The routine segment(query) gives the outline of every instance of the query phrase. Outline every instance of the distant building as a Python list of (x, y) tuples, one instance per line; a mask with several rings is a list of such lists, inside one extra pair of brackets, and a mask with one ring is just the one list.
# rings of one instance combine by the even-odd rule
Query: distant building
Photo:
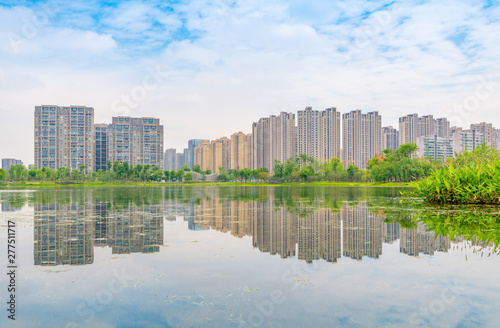
[(94, 170), (94, 109), (90, 107), (80, 106), (75, 106), (63, 107), (52, 105), (35, 106), (34, 119), (34, 153), (35, 165), (37, 169), (46, 168), (57, 169), (61, 167), (68, 167), (72, 170), (77, 170), (84, 164), (86, 173), (89, 173)]
[(451, 137), (450, 125), (449, 121), (445, 118), (434, 119), (432, 114), (420, 117), (415, 113), (399, 118), (399, 146), (408, 143), (416, 143), (416, 139), (421, 136), (427, 136), (436, 135), (439, 137)]
[(225, 137), (214, 140), (210, 144), (210, 168), (213, 173), (217, 173), (220, 172), (220, 169), (228, 170), (230, 167), (230, 158), (231, 142), (229, 138)]
[(176, 166), (176, 149), (172, 148), (165, 150), (164, 161), (164, 170), (172, 171), (177, 169)]
[(108, 158), (113, 164), (116, 160), (122, 163), (128, 162), (130, 166), (143, 165), (157, 166), (158, 168), (163, 169), (163, 128), (158, 118), (145, 117), (141, 118), (123, 117), (113, 117), (112, 122), (108, 127)]
[(437, 118), (436, 121), (436, 132), (437, 136), (442, 137), (449, 137), (451, 136), (450, 123), (447, 118)]
[(202, 171), (211, 170), (211, 164), (210, 147), (210, 143), (208, 142), (202, 142), (195, 148), (194, 159), (194, 165), (199, 165)]
[(176, 170), (181, 170), (185, 163), (184, 154), (184, 153), (177, 153), (176, 156)]
[(484, 122), (476, 124), (471, 124), (470, 126), (470, 130), (480, 133), (484, 136), (484, 141), (487, 145), (498, 149), (500, 145), (498, 143), (498, 131), (493, 127), (492, 123), (489, 123)]
[(469, 151), (473, 151), (480, 145), (484, 143), (484, 135), (474, 130), (467, 130), (463, 131), (458, 131), (452, 135), (454, 153), (459, 153), (465, 150)]
[(279, 116), (273, 116), (262, 118), (257, 122), (253, 122), (252, 129), (253, 169), (260, 168), (265, 168), (272, 171), (274, 160), (278, 160), (284, 162), (290, 158), (296, 157), (296, 139), (295, 114), (282, 112)]
[(107, 141), (107, 124), (95, 124), (94, 129), (95, 154), (95, 161), (94, 170), (97, 171), (101, 170), (103, 171), (107, 171), (107, 148), (108, 150)]
[(6, 159), (2, 159), (2, 168), (7, 171), (10, 169), (10, 166), (15, 165), (23, 165), (23, 162), (20, 160), (9, 158), (4, 158)]
[(242, 132), (238, 132), (231, 135), (231, 149), (230, 154), (231, 158), (230, 163), (230, 168), (239, 170), (247, 168), (248, 169), (252, 169), (252, 134), (245, 134)]
[(416, 142), (418, 149), (417, 156), (421, 158), (423, 157), (430, 158), (434, 160), (440, 160), (445, 161), (449, 158), (452, 158), (454, 155), (453, 140), (451, 137), (443, 138), (445, 137), (439, 137), (436, 135), (432, 135), (430, 136), (424, 136), (418, 137)]
[(210, 140), (206, 139), (192, 139), (188, 141), (187, 155), (187, 159), (186, 157), (185, 160), (189, 168), (192, 169), (195, 164), (195, 156), (194, 152), (196, 147), (203, 142), (210, 142)]
[(390, 149), (394, 151), (398, 149), (399, 147), (399, 131), (391, 126), (387, 126), (382, 128), (382, 136), (381, 134), (382, 143), (381, 150)]
[(381, 153), (381, 146), (382, 142), (381, 135), (381, 116), (376, 111), (363, 114), (359, 109), (342, 115), (343, 122), (342, 126), (343, 132), (343, 153), (342, 158), (345, 165), (353, 164), (362, 169), (366, 168), (368, 160)]
[(305, 110), (298, 111), (297, 118), (297, 156), (301, 154), (305, 154), (316, 159), (325, 160), (329, 160), (335, 157), (340, 158), (340, 114), (334, 107), (320, 111), (314, 110), (310, 107), (306, 107)]

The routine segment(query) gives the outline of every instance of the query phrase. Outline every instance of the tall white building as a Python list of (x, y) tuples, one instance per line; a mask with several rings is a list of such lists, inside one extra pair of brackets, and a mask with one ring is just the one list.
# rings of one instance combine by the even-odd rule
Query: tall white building
[(113, 164), (116, 160), (122, 163), (127, 162), (130, 166), (143, 165), (157, 166), (158, 168), (163, 169), (163, 128), (158, 118), (145, 117), (141, 118), (123, 117), (113, 117), (112, 122), (108, 127), (108, 158)]
[(463, 131), (458, 131), (452, 135), (454, 153), (459, 153), (465, 150), (469, 151), (473, 151), (480, 145), (484, 143), (484, 135), (474, 130), (467, 130)]
[(430, 115), (419, 117), (418, 114), (414, 113), (399, 118), (399, 146), (408, 143), (416, 143), (416, 139), (421, 136), (437, 135), (439, 137), (447, 137), (451, 136), (450, 129), (450, 122), (445, 118), (434, 119), (432, 114)]
[(445, 161), (449, 158), (454, 157), (453, 140), (451, 137), (439, 137), (435, 135), (430, 135), (428, 136), (421, 136), (417, 138), (416, 142), (418, 149), (417, 156), (421, 158), (424, 157), (430, 158), (436, 160), (441, 160)]
[(252, 126), (252, 136), (253, 140), (252, 144), (253, 152), (253, 168), (266, 168), (271, 171), (273, 167), (274, 160), (278, 160), (282, 162), (295, 157), (295, 114), (282, 112), (279, 116), (272, 116), (265, 118), (261, 118), (258, 122), (254, 122)]
[(342, 127), (343, 131), (342, 156), (345, 165), (353, 164), (363, 169), (366, 168), (368, 160), (381, 153), (381, 117), (376, 110), (363, 115), (359, 109), (342, 115), (343, 121)]
[(297, 156), (301, 154), (305, 154), (311, 157), (322, 160), (329, 160), (335, 157), (340, 158), (340, 114), (334, 107), (326, 109), (322, 111), (313, 110), (310, 106), (304, 110), (298, 111), (297, 120)]
[(94, 160), (95, 156), (94, 149), (94, 109), (90, 107), (80, 106), (69, 106), (43, 105), (35, 107), (34, 118), (34, 153), (35, 165), (37, 169), (46, 168), (57, 169), (61, 167), (68, 167), (72, 170), (77, 170), (84, 164), (86, 173), (91, 173), (94, 169)]

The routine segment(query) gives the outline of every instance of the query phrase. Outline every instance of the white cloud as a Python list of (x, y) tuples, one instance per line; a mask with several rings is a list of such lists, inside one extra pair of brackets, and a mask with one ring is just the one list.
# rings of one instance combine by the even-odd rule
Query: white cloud
[[(491, 73), (498, 78), (500, 46), (497, 41), (500, 25), (496, 18), (499, 8), (481, 9), (476, 2), (464, 0), (451, 3), (439, 1), (397, 3), (386, 8), (379, 3), (358, 0), (354, 2), (292, 1), (255, 1), (235, 2), (227, 0), (199, 1), (172, 5), (175, 14), (148, 1), (122, 3), (116, 8), (99, 9), (87, 4), (80, 7), (76, 15), (84, 22), (76, 27), (50, 23), (43, 27), (18, 56), (4, 42), (0, 43), (0, 68), (3, 72), (0, 82), (0, 111), (16, 109), (11, 119), (14, 123), (32, 117), (33, 106), (42, 102), (64, 104), (78, 103), (95, 107), (98, 121), (109, 121), (113, 113), (111, 104), (142, 84), (148, 66), (160, 66), (167, 76), (129, 113), (135, 115), (159, 116), (165, 126), (165, 147), (184, 148), (189, 138), (227, 136), (236, 131), (250, 132), (251, 122), (283, 110), (295, 112), (309, 105), (319, 109), (335, 106), (342, 112), (357, 109), (380, 111), (384, 125), (397, 125), (397, 117), (414, 112), (441, 116), (471, 95), (482, 77)], [(489, 120), (500, 128), (500, 117), (498, 113), (499, 88), (463, 121), (464, 126), (478, 120)], [(30, 9), (16, 7), (12, 9), (0, 8), (0, 36), (22, 29), (23, 19), (33, 13)], [(1, 146), (0, 152), (32, 162), (32, 136), (24, 133), (21, 140), (27, 147)], [(0, 138), (7, 131), (21, 131), (33, 122), (0, 124)], [(462, 32), (462, 43), (455, 43), (453, 38)], [(184, 29), (175, 39), (171, 39), (184, 22)], [(354, 51), (350, 59), (340, 49)], [(92, 9), (92, 19), (85, 15), (86, 8)], [(150, 51), (162, 46), (163, 52)], [(11, 91), (4, 88), (10, 83)], [(96, 26), (88, 26), (94, 20)]]

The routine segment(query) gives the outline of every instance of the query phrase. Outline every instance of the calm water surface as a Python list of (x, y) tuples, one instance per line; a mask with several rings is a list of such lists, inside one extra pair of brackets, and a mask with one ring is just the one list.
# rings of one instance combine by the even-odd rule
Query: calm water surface
[[(0, 297), (3, 305), (0, 327), (428, 327), (500, 327), (500, 259), (497, 248), (499, 220), (495, 208), (455, 209), (451, 211), (425, 207), (417, 201), (401, 204), (399, 190), (389, 188), (286, 187), (158, 187), (20, 191), (0, 191), (0, 239), (1, 253)], [(7, 220), (16, 221), (16, 322), (7, 319)], [(478, 221), (484, 226), (475, 231)]]

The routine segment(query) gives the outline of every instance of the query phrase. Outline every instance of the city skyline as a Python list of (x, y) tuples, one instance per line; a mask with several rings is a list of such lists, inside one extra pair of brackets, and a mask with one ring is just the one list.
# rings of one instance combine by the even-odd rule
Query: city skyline
[(250, 133), (247, 122), (284, 111), (295, 112), (307, 106), (322, 110), (334, 104), (342, 113), (360, 109), (367, 112), (378, 111), (383, 117), (383, 126), (397, 126), (398, 118), (409, 113), (423, 113), (448, 117), (452, 125), (467, 127), (479, 117), (500, 127), (498, 104), (500, 100), (498, 49), (496, 37), (500, 24), (497, 20), (499, 3), (458, 1), (451, 7), (438, 1), (420, 2), (299, 2), (271, 1), (264, 4), (221, 1), (206, 3), (198, 0), (190, 3), (160, 4), (153, 1), (136, 1), (106, 5), (82, 2), (63, 3), (17, 2), (0, 5), (0, 36), (4, 40), (0, 47), (0, 108), (3, 118), (0, 122), (0, 139), (17, 140), (16, 144), (2, 142), (0, 157), (22, 159), (25, 164), (34, 163), (31, 147), (18, 147), (32, 143), (34, 131), (25, 128), (31, 125), (33, 104), (48, 103), (87, 105), (97, 109), (96, 122), (109, 123), (112, 116), (157, 117), (165, 124), (165, 145), (182, 150), (191, 138), (215, 139), (239, 131)]
[[(126, 163), (134, 167), (138, 165), (150, 165), (161, 170), (179, 170), (185, 165), (191, 169), (196, 165), (202, 170), (217, 173), (221, 170), (263, 168), (272, 172), (275, 161), (283, 162), (304, 155), (320, 161), (328, 161), (334, 158), (340, 159), (346, 169), (349, 164), (365, 169), (369, 160), (383, 153), (384, 149), (396, 150), (401, 144), (416, 143), (419, 158), (431, 156), (434, 160), (446, 160), (465, 150), (472, 151), (484, 143), (497, 149), (500, 147), (500, 131), (490, 123), (483, 122), (471, 124), (470, 129), (452, 126), (446, 117), (434, 119), (433, 115), (420, 116), (414, 113), (399, 118), (399, 131), (391, 126), (383, 127), (381, 115), (376, 111), (364, 114), (360, 109), (342, 114), (334, 107), (320, 111), (307, 107), (296, 114), (283, 112), (276, 116), (263, 117), (252, 123), (252, 133), (235, 132), (229, 137), (223, 136), (211, 141), (207, 139), (190, 139), (187, 147), (180, 154), (173, 148), (164, 149), (164, 129), (158, 118), (150, 117), (135, 118), (127, 116), (112, 117), (112, 124), (94, 123), (94, 108), (82, 106), (35, 105), (34, 122), (35, 138), (34, 142), (35, 168), (59, 169), (66, 166), (72, 170), (85, 169), (86, 173), (108, 170), (109, 163)], [(16, 161), (11, 159), (2, 159), (2, 168)]]

